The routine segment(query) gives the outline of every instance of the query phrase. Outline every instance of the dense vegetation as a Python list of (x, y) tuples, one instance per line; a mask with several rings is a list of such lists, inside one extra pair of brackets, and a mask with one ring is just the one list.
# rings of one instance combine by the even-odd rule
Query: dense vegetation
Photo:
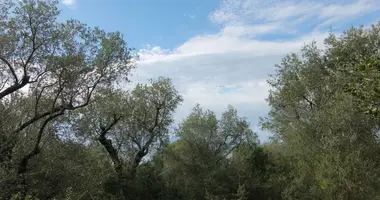
[(314, 43), (304, 47), (299, 55), (289, 53), (277, 67), (277, 71), (268, 81), (272, 88), (268, 99), (271, 109), (267, 117), (262, 119), (262, 128), (275, 134), (268, 143), (260, 144), (246, 119), (239, 116), (236, 110), (230, 106), (220, 117), (196, 104), (190, 115), (174, 130), (177, 140), (169, 141), (175, 110), (183, 100), (168, 78), (160, 77), (151, 80), (149, 84), (138, 84), (131, 92), (120, 88), (129, 81), (130, 72), (135, 66), (133, 52), (127, 45), (120, 33), (104, 31), (73, 20), (58, 23), (59, 12), (56, 1), (24, 0), (19, 2), (7, 0), (0, 2), (0, 199), (60, 199), (64, 200), (75, 199), (166, 199), (226, 200), (273, 199), (360, 200), (380, 199), (380, 22), (369, 28), (352, 28), (340, 36), (330, 35), (325, 41), (325, 47), (319, 50)]

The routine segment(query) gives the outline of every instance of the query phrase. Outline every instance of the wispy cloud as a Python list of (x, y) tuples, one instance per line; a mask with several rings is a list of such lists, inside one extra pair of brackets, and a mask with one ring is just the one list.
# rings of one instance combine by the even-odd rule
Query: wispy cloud
[(276, 23), (268, 23), (268, 24), (248, 25), (232, 25), (224, 27), (221, 31), (222, 34), (228, 36), (233, 36), (237, 37), (244, 36), (250, 36), (252, 37), (257, 35), (261, 35), (267, 33), (268, 33), (281, 29), (280, 24)]
[(318, 0), (311, 1), (301, 0), (266, 0), (223, 0), (219, 8), (214, 11), (210, 14), (210, 18), (213, 22), (226, 25), (237, 24), (268, 23), (266, 22), (279, 22), (286, 23), (286, 25), (297, 25), (302, 22), (307, 23), (307, 20), (315, 20), (319, 21), (321, 25), (330, 25), (338, 21), (345, 22), (350, 19), (359, 17), (366, 14), (380, 10), (380, 2), (377, 0)]
[(75, 1), (77, 0), (62, 0), (62, 4), (63, 4), (71, 8), (75, 8), (77, 2)]
[(199, 7), (196, 7), (196, 8), (184, 14), (184, 18), (185, 17), (192, 19), (195, 19), (199, 13), (200, 10)]
[[(140, 82), (155, 76), (165, 76), (170, 77), (185, 99), (183, 106), (178, 109), (177, 120), (183, 119), (196, 103), (220, 113), (230, 104), (236, 107), (240, 113), (250, 120), (254, 129), (258, 122), (258, 117), (266, 114), (268, 107), (265, 102), (269, 87), (265, 81), (274, 69), (274, 65), (279, 63), (284, 55), (290, 52), (297, 52), (302, 46), (315, 40), (318, 46), (322, 47), (324, 38), (329, 34), (328, 25), (337, 26), (348, 23), (353, 19), (379, 11), (380, 3), (376, 0), (340, 0), (336, 1), (328, 0), (303, 1), (295, 0), (222, 0), (220, 6), (209, 15), (212, 22), (221, 25), (220, 30), (216, 34), (196, 35), (174, 49), (165, 49), (158, 46), (148, 46), (140, 51), (140, 60), (134, 80)], [(262, 132), (259, 138), (263, 139), (268, 136)], [(291, 37), (281, 38), (282, 34), (287, 34)], [(306, 28), (310, 22), (316, 26)], [(271, 38), (264, 37), (272, 34)], [(364, 25), (373, 21), (364, 22)], [(221, 88), (230, 88), (222, 91)]]
[(195, 14), (190, 14), (192, 13), (188, 14), (184, 14), (184, 17), (189, 17), (187, 18), (194, 19), (196, 17)]

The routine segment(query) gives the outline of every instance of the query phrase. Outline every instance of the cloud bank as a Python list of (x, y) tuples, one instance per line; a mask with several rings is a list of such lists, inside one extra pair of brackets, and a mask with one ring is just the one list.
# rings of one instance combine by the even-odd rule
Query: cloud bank
[[(259, 130), (257, 126), (259, 116), (265, 116), (269, 109), (265, 100), (268, 94), (269, 87), (265, 80), (274, 72), (274, 65), (279, 63), (282, 57), (291, 52), (298, 52), (303, 45), (308, 44), (315, 40), (319, 47), (323, 47), (323, 41), (328, 35), (330, 31), (329, 26), (335, 27), (334, 32), (338, 33), (352, 21), (367, 16), (372, 15), (380, 10), (380, 3), (376, 0), (358, 0), (352, 1), (342, 0), (338, 1), (320, 0), (316, 1), (286, 0), (222, 0), (218, 8), (209, 14), (209, 20), (221, 27), (218, 33), (205, 35), (196, 35), (174, 49), (164, 49), (158, 46), (149, 46), (139, 51), (140, 60), (132, 81), (143, 82), (150, 78), (161, 76), (170, 77), (184, 98), (184, 102), (177, 112), (177, 121), (182, 121), (196, 103), (200, 103), (202, 107), (208, 108), (219, 114), (225, 110), (229, 104), (237, 108), (239, 113), (250, 121), (253, 129), (258, 132), (260, 140), (266, 140), (270, 134)], [(362, 24), (373, 22), (364, 20)]]

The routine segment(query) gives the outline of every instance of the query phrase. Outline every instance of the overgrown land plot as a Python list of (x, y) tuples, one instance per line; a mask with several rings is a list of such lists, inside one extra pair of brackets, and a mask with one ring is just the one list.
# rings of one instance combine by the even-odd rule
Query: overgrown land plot
[(170, 78), (160, 77), (150, 80), (149, 84), (138, 84), (131, 90), (123, 89), (136, 65), (134, 54), (119, 32), (107, 32), (97, 27), (90, 27), (76, 20), (58, 22), (59, 11), (55, 1), (30, 0), (16, 1), (0, 1), (0, 199), (59, 200), (96, 199), (219, 200), (281, 199), (320, 200), (375, 200), (380, 198), (380, 22), (368, 28), (351, 28), (339, 36), (331, 35), (326, 39), (324, 49), (317, 49), (315, 42), (303, 47), (300, 54), (288, 54), (277, 67), (276, 71), (268, 81), (271, 89), (267, 100), (271, 108), (268, 116), (261, 120), (262, 128), (274, 134), (273, 138), (264, 144), (259, 142), (246, 119), (238, 115), (236, 109), (230, 106), (220, 117), (197, 104), (186, 119), (173, 131), (177, 140), (169, 140), (174, 120), (175, 110), (184, 100), (172, 83)]

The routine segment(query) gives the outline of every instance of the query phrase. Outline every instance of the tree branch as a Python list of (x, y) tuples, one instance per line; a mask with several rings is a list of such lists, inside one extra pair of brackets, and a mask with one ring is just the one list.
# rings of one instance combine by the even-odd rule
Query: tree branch
[(66, 104), (56, 107), (50, 111), (45, 112), (36, 116), (35, 116), (27, 121), (28, 122), (23, 123), (20, 127), (13, 131), (13, 133), (17, 133), (21, 131), (37, 121), (51, 114), (53, 114), (59, 112), (63, 110), (72, 110), (76, 109), (76, 108), (69, 104)]
[(46, 73), (48, 72), (46, 71), (39, 73), (36, 78), (35, 80), (30, 80), (29, 83), (34, 83), (40, 80), (38, 79)]
[(40, 149), (39, 144), (40, 146), (42, 136), (45, 128), (48, 124), (51, 121), (57, 117), (62, 115), (64, 114), (64, 110), (62, 110), (58, 113), (54, 114), (50, 116), (44, 121), (39, 129), (37, 137), (34, 148), (33, 149), (30, 153), (24, 156), (19, 164), (18, 169), (18, 174), (22, 174), (26, 172), (29, 160), (40, 153)]
[(114, 169), (118, 177), (119, 181), (121, 185), (119, 189), (120, 189), (121, 194), (120, 195), (120, 199), (124, 200), (127, 194), (126, 181), (126, 177), (124, 174), (123, 166), (118, 154), (117, 150), (114, 147), (111, 140), (105, 137), (109, 130), (118, 123), (118, 121), (123, 117), (121, 116), (117, 117), (115, 114), (112, 121), (108, 126), (104, 127), (105, 126), (100, 126), (101, 131), (99, 136), (97, 139), (105, 148), (107, 151), (114, 165)]
[(42, 96), (42, 94), (46, 88), (53, 86), (55, 83), (51, 84), (48, 84), (50, 85), (43, 86), (38, 94), (37, 96), (36, 94), (36, 102), (34, 107), (35, 115), (37, 115), (38, 105), (40, 100)]
[(97, 139), (106, 149), (112, 160), (115, 166), (115, 170), (120, 176), (123, 174), (122, 170), (122, 164), (120, 160), (119, 156), (116, 149), (113, 147), (112, 142), (111, 140), (106, 138), (106, 135), (113, 126), (115, 126), (122, 117), (122, 116), (117, 117), (116, 115), (115, 115), (112, 121), (108, 126), (104, 127), (105, 126), (100, 126), (101, 131), (99, 136)]
[(159, 115), (161, 108), (159, 107), (156, 108), (156, 113), (155, 117), (154, 124), (150, 129), (147, 130), (152, 133), (156, 127), (157, 127), (159, 123), (158, 124), (159, 120)]
[(132, 136), (130, 137), (132, 141), (132, 142), (136, 144), (137, 145), (140, 150), (142, 147), (140, 143), (140, 142), (137, 141), (136, 137)]
[(8, 67), (10, 70), (15, 80), (15, 83), (0, 93), (0, 99), (1, 99), (10, 94), (22, 88), (29, 83), (31, 83), (30, 81), (30, 77), (27, 72), (27, 67), (31, 61), (37, 49), (38, 50), (42, 45), (42, 43), (38, 45), (36, 45), (36, 34), (37, 30), (33, 30), (32, 19), (30, 15), (29, 18), (29, 24), (31, 29), (32, 35), (32, 39), (31, 37), (32, 43), (32, 50), (27, 59), (25, 63), (23, 62), (22, 66), (23, 68), (23, 76), (21, 81), (20, 83), (15, 72), (13, 68), (10, 64), (5, 58), (1, 57), (0, 58)]
[(31, 41), (32, 39), (32, 52), (31, 52), (23, 66), (24, 76), (27, 76), (27, 67), (31, 60), (36, 50), (38, 50), (42, 45), (42, 43), (36, 46), (36, 42), (37, 28), (35, 27), (34, 26), (35, 30), (33, 30), (33, 25), (32, 18), (29, 14), (29, 25), (31, 30), (32, 36)]
[(71, 102), (67, 104), (63, 104), (59, 106), (55, 107), (54, 107), (49, 111), (47, 111), (38, 115), (36, 115), (32, 118), (30, 119), (26, 122), (21, 125), (20, 126), (20, 127), (13, 131), (13, 133), (17, 133), (21, 131), (32, 124), (41, 119), (51, 114), (59, 112), (62, 110), (75, 110), (87, 106), (90, 102), (92, 94), (96, 87), (96, 86), (100, 81), (100, 79), (98, 79), (91, 88), (92, 89), (88, 91), (86, 101), (82, 104), (77, 106), (73, 106)]
[(154, 125), (150, 128), (148, 130), (150, 134), (150, 136), (148, 140), (141, 149), (144, 151), (148, 151), (149, 147), (153, 141), (153, 140), (156, 135), (155, 133), (154, 135), (154, 131), (159, 124), (159, 116), (161, 108), (159, 107), (156, 108), (156, 113), (154, 123)]
[(9, 79), (9, 76), (2, 84), (0, 87), (0, 91), (4, 88), (7, 83)]
[(2, 60), (8, 67), (11, 72), (11, 73), (14, 78), (14, 83), (17, 84), (18, 84), (18, 80), (19, 81), (14, 69), (13, 68), (11, 64), (10, 64), (8, 60), (1, 56), (0, 55), (0, 60)]
[(29, 83), (29, 78), (28, 76), (24, 76), (22, 79), (21, 83), (14, 84), (1, 92), (0, 93), (0, 100), (6, 96), (22, 88), (27, 84)]
[(316, 106), (316, 104), (312, 101), (308, 99), (305, 95), (302, 95), (302, 98), (308, 102), (310, 106), (311, 110), (313, 110), (313, 106)]

